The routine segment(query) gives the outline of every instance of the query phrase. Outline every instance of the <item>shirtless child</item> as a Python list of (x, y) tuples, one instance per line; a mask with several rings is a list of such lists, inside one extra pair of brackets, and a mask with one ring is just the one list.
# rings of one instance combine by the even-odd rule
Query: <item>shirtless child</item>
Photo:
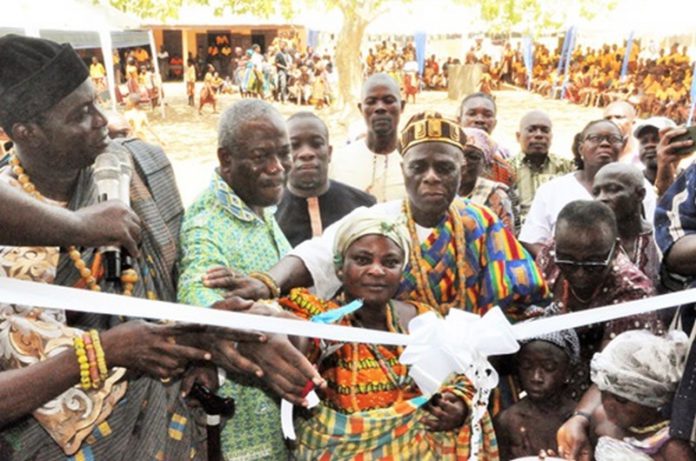
[(579, 358), (579, 340), (573, 330), (564, 330), (535, 338), (523, 343), (517, 355), (518, 372), (521, 384), (526, 394), (524, 398), (498, 415), (494, 423), (500, 451), (500, 460), (505, 461), (520, 457), (538, 455), (541, 451), (548, 454), (557, 453), (556, 433), (558, 429), (572, 413), (576, 403), (561, 391), (568, 381), (573, 365)]

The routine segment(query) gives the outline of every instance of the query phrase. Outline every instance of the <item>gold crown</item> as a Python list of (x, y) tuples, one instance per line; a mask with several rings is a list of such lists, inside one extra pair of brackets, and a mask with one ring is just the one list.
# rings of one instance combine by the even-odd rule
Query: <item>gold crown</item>
[(407, 150), (416, 145), (426, 142), (442, 142), (451, 144), (457, 147), (463, 151), (466, 140), (466, 136), (457, 122), (451, 119), (445, 118), (439, 112), (425, 111), (412, 116), (407, 123), (404, 129), (400, 132), (398, 149), (402, 156), (404, 155)]

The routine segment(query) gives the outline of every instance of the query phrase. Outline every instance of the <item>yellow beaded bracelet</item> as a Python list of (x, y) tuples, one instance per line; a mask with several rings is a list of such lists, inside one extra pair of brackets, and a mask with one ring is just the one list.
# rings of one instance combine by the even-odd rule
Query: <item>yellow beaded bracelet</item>
[(90, 330), (90, 334), (95, 351), (96, 355), (97, 364), (101, 380), (105, 381), (108, 376), (108, 368), (106, 363), (105, 356), (100, 340), (100, 337), (98, 331), (94, 329)]
[(99, 389), (101, 386), (101, 381), (98, 369), (97, 361), (96, 356), (96, 352), (92, 343), (91, 337), (89, 333), (83, 333), (83, 341), (85, 345), (85, 349), (89, 365), (89, 371), (93, 389)]
[(73, 339), (73, 344), (80, 370), (80, 384), (84, 390), (88, 390), (92, 388), (92, 382), (90, 377), (89, 362), (87, 356), (83, 339), (79, 336), (75, 336)]

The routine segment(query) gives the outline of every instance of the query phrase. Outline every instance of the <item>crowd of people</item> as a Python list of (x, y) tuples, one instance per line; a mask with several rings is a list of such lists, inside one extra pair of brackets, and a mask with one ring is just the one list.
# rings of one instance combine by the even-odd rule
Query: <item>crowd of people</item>
[[(204, 104), (212, 104), (217, 94), (228, 93), (280, 102), (292, 102), (301, 106), (314, 106), (317, 110), (330, 105), (336, 100), (337, 74), (334, 68), (333, 56), (329, 52), (320, 53), (309, 47), (302, 51), (296, 39), (277, 37), (264, 52), (258, 44), (254, 44), (245, 51), (240, 47), (230, 48), (223, 59), (218, 55), (222, 52), (206, 53), (200, 48), (197, 56), (189, 55), (184, 72), (184, 80), (187, 85), (190, 105), (195, 106), (196, 81), (204, 81), (198, 97)], [(369, 48), (363, 60), (363, 74), (365, 78), (375, 73), (387, 73), (399, 83), (404, 98), (415, 102), (416, 95), (422, 90), (442, 90), (447, 88), (448, 65), (460, 63), (458, 59), (449, 58), (441, 63), (434, 54), (425, 60), (423, 75), (419, 73), (414, 42), (410, 41), (401, 49), (396, 42), (383, 41)]]
[(216, 95), (223, 93), (239, 93), (243, 97), (282, 102), (292, 102), (300, 106), (314, 106), (317, 110), (331, 104), (335, 97), (336, 85), (336, 76), (331, 55), (321, 55), (308, 48), (302, 53), (298, 48), (295, 40), (276, 38), (263, 53), (259, 44), (254, 44), (244, 52), (241, 47), (234, 47), (228, 63), (203, 55), (203, 50), (199, 49), (197, 57), (190, 55), (186, 63), (184, 80), (186, 84), (190, 105), (195, 106), (196, 81), (202, 79), (203, 83), (199, 97), (199, 113), (204, 104), (211, 104), (215, 110)]
[[(121, 115), (103, 113), (91, 71), (69, 45), (9, 34), (0, 39), (0, 125), (13, 143), (0, 174), (0, 276), (222, 310), (403, 333), (420, 314), (446, 316), (453, 308), (482, 316), (498, 305), (510, 322), (525, 322), (612, 305), (690, 286), (696, 276), (696, 168), (682, 152), (695, 149), (692, 140), (674, 140), (687, 131), (663, 116), (637, 121), (637, 109), (625, 100), (608, 104), (601, 120), (580, 120), (571, 160), (550, 152), (554, 123), (544, 111), (532, 109), (519, 120), (517, 154), (496, 141), (497, 105), (491, 94), (470, 93), (449, 115), (426, 110), (401, 121), (406, 101), (398, 80), (377, 69), (363, 81), (359, 107), (368, 135), (347, 145), (332, 142), (320, 112), (300, 111), (285, 120), (275, 106), (253, 92), (224, 109), (217, 128), (217, 166), (208, 185), (185, 211), (163, 148), (139, 139)], [(357, 342), (353, 343), (91, 314), (0, 302), (0, 459), (44, 459), (376, 460), (380, 459), (505, 460), (538, 455), (583, 460), (694, 460), (696, 349), (689, 346), (696, 315), (693, 304), (583, 325), (523, 340), (519, 352), (491, 361), (501, 379), (487, 402), (464, 373), (449, 376), (434, 395), (424, 394), (400, 359), (402, 347)], [(115, 200), (99, 201), (102, 152), (130, 165), (129, 206)], [(286, 441), (281, 427), (280, 398), (296, 404), (296, 441)], [(99, 247), (123, 247), (123, 257), (113, 265)], [(291, 54), (282, 42), (268, 66), (278, 65), (278, 55)], [(309, 409), (307, 393), (315, 389), (319, 405)], [(315, 70), (326, 69), (321, 59), (309, 56)], [(248, 62), (262, 59), (252, 47)], [(332, 170), (332, 160), (350, 168)]]
[(667, 117), (684, 124), (689, 118), (691, 81), (693, 77), (693, 63), (688, 53), (688, 48), (675, 43), (670, 48), (662, 48), (654, 53), (649, 46), (643, 47), (638, 39), (631, 42), (625, 75), (622, 74), (627, 45), (606, 44), (598, 48), (578, 46), (571, 52), (567, 74), (563, 63), (559, 66), (562, 57), (560, 47), (552, 50), (542, 44), (535, 44), (533, 50), (533, 66), (531, 80), (524, 61), (521, 43), (514, 49), (509, 43), (505, 45), (499, 60), (495, 60), (488, 54), (483, 53), (479, 47), (471, 47), (464, 62), (471, 64), (481, 63), (484, 67), (484, 74), (480, 83), (481, 91), (490, 93), (504, 83), (526, 88), (530, 86), (532, 90), (547, 97), (564, 98), (573, 103), (587, 106), (604, 107), (617, 100), (628, 101), (633, 104), (641, 117), (647, 117), (651, 115)]
[[(136, 94), (142, 102), (157, 105), (162, 81), (181, 77), (186, 84), (203, 82), (199, 92), (194, 89), (192, 95), (204, 96), (204, 104), (212, 104), (211, 94), (238, 93), (244, 96), (284, 102), (289, 101), (299, 105), (312, 105), (319, 108), (329, 105), (336, 99), (336, 77), (332, 54), (320, 53), (309, 47), (301, 49), (297, 37), (281, 34), (272, 41), (264, 52), (258, 44), (254, 44), (245, 51), (241, 46), (232, 46), (226, 34), (215, 38), (217, 44), (211, 44), (206, 51), (200, 46), (195, 54), (190, 52), (185, 62), (179, 55), (170, 55), (163, 45), (157, 55), (152, 58), (144, 47), (136, 47), (113, 51), (113, 60), (117, 84), (125, 85), (116, 93), (120, 102), (125, 102), (129, 95)], [(424, 90), (442, 90), (447, 88), (449, 64), (460, 64), (459, 59), (439, 60), (434, 53), (426, 58), (422, 75), (419, 73), (414, 42), (409, 40), (404, 47), (385, 40), (370, 47), (363, 59), (363, 73), (366, 78), (374, 73), (387, 73), (401, 85), (403, 95), (414, 99), (417, 93)], [(90, 74), (99, 93), (106, 92), (106, 72), (102, 63), (95, 57), (91, 57)], [(160, 74), (154, 72), (153, 58), (158, 60)]]
[(369, 48), (363, 62), (364, 76), (368, 77), (375, 73), (386, 73), (400, 84), (403, 99), (415, 102), (416, 95), (422, 90), (442, 90), (447, 89), (448, 81), (448, 67), (452, 64), (460, 64), (460, 60), (449, 57), (446, 61), (439, 62), (435, 54), (425, 59), (422, 75), (419, 69), (416, 59), (416, 50), (414, 42), (409, 39), (403, 47), (399, 47), (398, 43), (384, 40)]

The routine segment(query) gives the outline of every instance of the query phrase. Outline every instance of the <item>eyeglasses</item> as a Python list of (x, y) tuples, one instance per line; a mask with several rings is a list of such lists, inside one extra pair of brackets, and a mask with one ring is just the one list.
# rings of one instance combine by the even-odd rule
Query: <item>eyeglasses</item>
[(612, 144), (618, 144), (623, 143), (623, 139), (621, 136), (615, 135), (592, 134), (585, 137), (585, 141), (588, 141), (594, 144), (599, 144), (605, 140)]
[(555, 253), (554, 255), (554, 262), (560, 269), (569, 272), (575, 272), (582, 268), (587, 272), (592, 273), (599, 273), (605, 270), (610, 263), (613, 257), (616, 245), (616, 242), (614, 242), (605, 260), (603, 261), (578, 261), (558, 259)]

